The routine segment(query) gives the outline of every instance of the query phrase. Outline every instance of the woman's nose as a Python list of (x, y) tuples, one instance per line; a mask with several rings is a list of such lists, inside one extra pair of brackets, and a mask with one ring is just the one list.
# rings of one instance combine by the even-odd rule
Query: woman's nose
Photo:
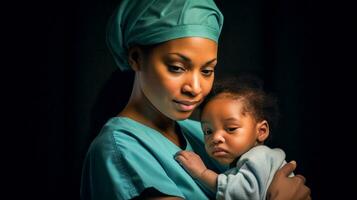
[(201, 81), (199, 75), (196, 75), (194, 72), (193, 75), (189, 77), (187, 81), (183, 87), (183, 92), (185, 93), (189, 93), (191, 97), (192, 96), (196, 96), (198, 95), (202, 92)]

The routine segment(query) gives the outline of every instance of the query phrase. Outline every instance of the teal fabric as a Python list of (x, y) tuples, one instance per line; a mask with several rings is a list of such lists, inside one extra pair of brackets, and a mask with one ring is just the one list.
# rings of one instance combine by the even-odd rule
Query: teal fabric
[[(158, 132), (146, 126), (128, 118), (120, 117), (115, 117), (108, 121), (100, 133), (92, 143), (86, 156), (83, 169), (81, 188), (81, 198), (87, 200), (108, 200), (131, 199), (137, 196), (147, 188), (154, 188), (162, 193), (187, 199), (207, 199), (215, 196), (196, 182), (190, 176), (178, 163), (174, 158), (175, 154), (181, 149)], [(219, 172), (221, 172), (227, 169), (209, 158), (204, 150), (203, 137), (201, 130), (200, 123), (190, 120), (186, 120), (178, 122), (187, 143), (186, 150), (192, 150), (200, 155), (209, 167)]]
[(174, 39), (186, 37), (201, 37), (210, 39), (218, 42), (219, 37), (223, 24), (223, 16), (215, 4), (213, 0), (123, 0), (116, 10), (108, 23), (107, 36), (107, 43), (114, 57), (117, 64), (121, 70), (127, 70), (131, 69), (127, 60), (127, 52), (128, 48), (135, 44), (142, 45), (152, 45)]

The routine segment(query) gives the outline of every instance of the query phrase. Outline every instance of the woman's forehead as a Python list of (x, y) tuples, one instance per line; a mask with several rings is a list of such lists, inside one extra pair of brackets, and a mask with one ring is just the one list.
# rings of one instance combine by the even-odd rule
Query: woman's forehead
[(196, 57), (198, 56), (196, 55), (207, 57), (208, 60), (216, 59), (217, 55), (218, 46), (217, 43), (212, 40), (204, 38), (194, 37), (186, 37), (188, 38), (183, 38), (171, 40), (160, 44), (160, 45), (155, 46), (154, 51), (156, 51), (160, 53), (168, 54), (173, 56), (180, 57), (183, 59), (192, 59)]

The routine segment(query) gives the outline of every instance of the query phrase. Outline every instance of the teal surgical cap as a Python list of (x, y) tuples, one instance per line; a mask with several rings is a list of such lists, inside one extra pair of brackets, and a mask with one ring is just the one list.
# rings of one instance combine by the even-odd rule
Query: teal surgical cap
[(186, 37), (201, 37), (210, 39), (217, 42), (223, 25), (223, 16), (215, 4), (213, 0), (124, 0), (115, 11), (108, 25), (107, 34), (107, 42), (117, 64), (121, 70), (127, 70), (132, 69), (128, 63), (128, 48), (134, 45), (152, 45), (174, 39)]

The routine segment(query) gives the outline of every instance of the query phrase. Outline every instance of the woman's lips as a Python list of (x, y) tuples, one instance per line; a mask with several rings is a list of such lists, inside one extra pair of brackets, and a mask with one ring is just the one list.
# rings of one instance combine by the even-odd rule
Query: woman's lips
[(173, 100), (175, 104), (178, 108), (179, 110), (187, 112), (190, 111), (192, 111), (196, 106), (199, 102), (200, 101), (194, 101), (178, 100)]

